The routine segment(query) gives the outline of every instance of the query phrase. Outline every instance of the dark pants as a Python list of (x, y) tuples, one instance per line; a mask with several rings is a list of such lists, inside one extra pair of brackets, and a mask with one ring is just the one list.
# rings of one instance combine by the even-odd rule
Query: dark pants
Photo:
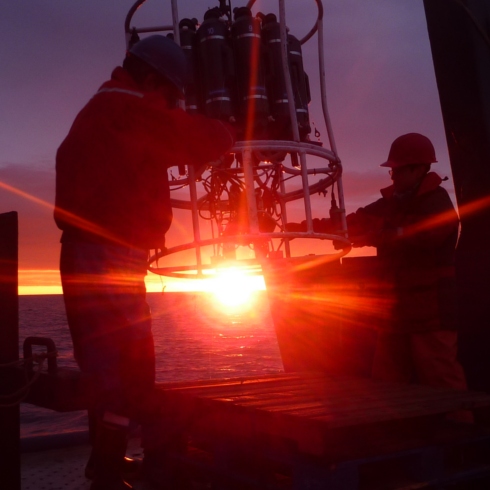
[(111, 245), (80, 242), (67, 242), (62, 244), (60, 268), (64, 299), (68, 322), (73, 342), (75, 358), (91, 390), (91, 408), (99, 415), (109, 412), (140, 422), (153, 391), (155, 379), (155, 361), (150, 312), (146, 299), (145, 281), (147, 252), (141, 250)]

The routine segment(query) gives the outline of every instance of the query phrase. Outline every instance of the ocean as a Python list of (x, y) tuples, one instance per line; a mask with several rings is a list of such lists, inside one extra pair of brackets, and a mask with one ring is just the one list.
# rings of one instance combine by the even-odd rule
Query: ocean
[[(272, 374), (282, 372), (283, 368), (265, 291), (256, 291), (245, 305), (232, 307), (223, 305), (211, 293), (148, 293), (147, 299), (152, 311), (156, 359), (156, 372), (157, 382), (168, 382)], [(61, 295), (19, 296), (19, 324), (20, 347), (27, 336), (49, 337), (55, 342), (58, 353), (58, 366), (77, 368), (72, 352), (72, 347)], [(83, 430), (87, 428), (86, 412), (59, 413), (22, 402), (21, 407), (21, 438)]]

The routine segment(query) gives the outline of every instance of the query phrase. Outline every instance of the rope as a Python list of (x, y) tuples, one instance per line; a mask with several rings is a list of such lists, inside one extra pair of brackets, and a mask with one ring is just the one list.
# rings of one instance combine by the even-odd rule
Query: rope
[[(52, 351), (52, 352), (41, 354), (34, 354), (32, 357), (10, 362), (11, 363), (0, 364), (0, 368), (20, 367), (24, 367), (24, 380), (25, 384), (12, 393), (5, 395), (0, 395), (0, 408), (10, 408), (18, 405), (27, 397), (30, 388), (37, 380), (41, 375), (46, 359), (57, 356), (57, 351)], [(32, 377), (29, 380), (29, 365), (31, 362), (37, 364), (37, 368)]]

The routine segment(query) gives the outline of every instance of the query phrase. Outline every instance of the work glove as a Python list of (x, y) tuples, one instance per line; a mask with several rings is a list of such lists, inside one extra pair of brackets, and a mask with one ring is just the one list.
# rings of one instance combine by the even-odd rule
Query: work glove
[(292, 222), (286, 223), (285, 228), (287, 232), (306, 232), (306, 220), (301, 223)]
[[(317, 217), (312, 220), (313, 226), (313, 231), (317, 233), (332, 233), (334, 232), (332, 220), (327, 218), (318, 219)], [(286, 231), (295, 232), (307, 232), (307, 224), (305, 219), (300, 223), (296, 223), (292, 222), (286, 224)]]

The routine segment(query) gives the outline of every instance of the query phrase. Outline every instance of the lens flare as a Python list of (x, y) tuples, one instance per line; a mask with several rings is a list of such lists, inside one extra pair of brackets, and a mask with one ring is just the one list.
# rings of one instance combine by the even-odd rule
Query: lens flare
[(247, 304), (251, 299), (252, 293), (258, 289), (253, 277), (249, 276), (247, 273), (236, 268), (228, 268), (218, 271), (216, 277), (211, 280), (210, 289), (214, 296), (223, 306), (233, 308), (240, 307)]

